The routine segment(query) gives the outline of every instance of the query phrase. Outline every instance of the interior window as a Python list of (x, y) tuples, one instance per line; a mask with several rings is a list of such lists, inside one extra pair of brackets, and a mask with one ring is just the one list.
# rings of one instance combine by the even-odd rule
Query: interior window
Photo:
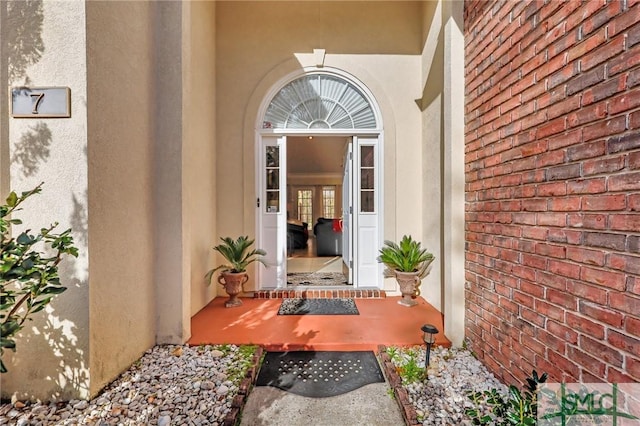
[(323, 217), (328, 218), (335, 218), (335, 186), (324, 186), (323, 189)]
[(299, 220), (308, 224), (313, 224), (313, 191), (309, 189), (302, 189), (297, 191), (298, 219)]

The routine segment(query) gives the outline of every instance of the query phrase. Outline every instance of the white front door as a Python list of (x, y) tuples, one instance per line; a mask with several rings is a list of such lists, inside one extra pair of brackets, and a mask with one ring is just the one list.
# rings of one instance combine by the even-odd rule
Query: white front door
[[(382, 266), (377, 262), (378, 251), (382, 240), (382, 180), (379, 135), (368, 136), (353, 137), (347, 148), (344, 164), (342, 217), (343, 221), (343, 257), (344, 270), (348, 272), (348, 278), (355, 288), (383, 288)], [(259, 135), (259, 152), (256, 165), (259, 171), (258, 184), (257, 215), (258, 219), (257, 230), (259, 247), (267, 251), (266, 260), (270, 267), (264, 268), (260, 267), (258, 285), (260, 289), (286, 288), (287, 238), (286, 193), (286, 136)]]
[(259, 288), (279, 288), (286, 287), (287, 236), (286, 229), (286, 136), (262, 136), (260, 140), (259, 163), (260, 176), (258, 178), (258, 197), (256, 205), (258, 210), (258, 219), (259, 247), (266, 251), (265, 259), (269, 267), (259, 267)]
[(379, 153), (379, 136), (367, 136), (369, 137), (353, 137), (353, 155), (352, 168), (353, 182), (352, 186), (353, 196), (352, 213), (353, 244), (354, 286), (359, 287), (370, 287), (381, 288), (383, 283), (382, 266), (377, 261), (378, 252), (381, 241), (382, 217), (380, 209), (382, 204), (382, 180)]
[(348, 143), (343, 163), (344, 170), (342, 192), (342, 243), (343, 245), (342, 250), (343, 270), (347, 272), (348, 283), (352, 285), (354, 281), (353, 270), (353, 246), (351, 243), (352, 239), (353, 205), (353, 188), (352, 177), (353, 161), (352, 142)]

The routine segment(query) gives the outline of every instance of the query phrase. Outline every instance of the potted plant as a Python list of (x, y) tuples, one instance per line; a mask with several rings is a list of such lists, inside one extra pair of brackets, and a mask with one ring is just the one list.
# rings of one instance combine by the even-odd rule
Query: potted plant
[(421, 281), (427, 274), (427, 269), (434, 259), (433, 254), (422, 248), (420, 242), (413, 240), (411, 236), (404, 235), (401, 241), (397, 244), (391, 241), (386, 240), (383, 247), (379, 251), (378, 261), (386, 265), (385, 276), (390, 277), (395, 277), (399, 285), (403, 297), (398, 303), (404, 306), (410, 307), (417, 304), (414, 298), (419, 296), (420, 292), (419, 288)]
[(247, 266), (254, 262), (259, 262), (267, 266), (262, 257), (266, 255), (265, 251), (261, 249), (250, 249), (254, 242), (254, 239), (249, 240), (248, 236), (241, 236), (236, 240), (229, 237), (220, 238), (224, 242), (212, 248), (221, 254), (227, 262), (207, 272), (205, 278), (210, 285), (214, 272), (221, 270), (217, 280), (224, 288), (230, 297), (225, 303), (225, 307), (233, 307), (242, 305), (242, 301), (237, 297), (243, 290), (243, 285), (248, 281)]

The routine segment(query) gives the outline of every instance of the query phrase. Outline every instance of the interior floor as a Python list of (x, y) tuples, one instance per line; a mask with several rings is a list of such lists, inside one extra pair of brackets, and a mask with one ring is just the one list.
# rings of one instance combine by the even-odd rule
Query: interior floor
[(306, 248), (295, 249), (289, 252), (288, 257), (289, 259), (294, 258), (312, 258), (316, 257), (315, 242), (315, 238), (313, 235), (309, 235)]
[(315, 239), (310, 235), (306, 249), (305, 248), (293, 250), (293, 252), (289, 253), (287, 261), (287, 273), (303, 273), (326, 272), (342, 272), (342, 261), (340, 256), (325, 256), (319, 257), (315, 255)]

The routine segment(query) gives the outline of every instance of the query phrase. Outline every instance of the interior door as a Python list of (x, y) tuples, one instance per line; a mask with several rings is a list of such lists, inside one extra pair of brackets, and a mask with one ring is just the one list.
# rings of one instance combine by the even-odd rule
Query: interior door
[(343, 270), (347, 276), (349, 285), (354, 283), (353, 258), (352, 231), (353, 215), (353, 181), (352, 177), (353, 161), (353, 144), (349, 141), (343, 163), (344, 170), (342, 190), (342, 245)]
[(258, 214), (259, 246), (267, 252), (265, 259), (269, 267), (259, 267), (259, 288), (279, 288), (286, 287), (286, 261), (287, 257), (286, 232), (286, 136), (261, 136), (259, 162), (258, 170), (260, 170), (258, 182), (259, 189), (257, 203)]

